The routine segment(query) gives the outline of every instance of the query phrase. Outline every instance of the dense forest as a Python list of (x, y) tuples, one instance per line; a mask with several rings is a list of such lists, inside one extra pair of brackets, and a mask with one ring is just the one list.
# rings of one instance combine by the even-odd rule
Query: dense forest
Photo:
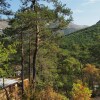
[[(8, 9), (10, 5), (5, 1), (0, 0), (0, 7), (3, 10), (0, 10), (0, 14), (7, 15), (14, 15), (9, 20), (9, 27), (4, 29), (2, 34), (0, 34), (0, 77), (13, 78), (19, 78), (21, 81), (20, 93), (19, 95), (21, 99), (19, 100), (89, 100), (93, 96), (100, 95), (100, 55), (100, 21), (94, 25), (84, 29), (71, 33), (67, 35), (63, 34), (61, 30), (68, 26), (68, 25), (72, 20), (72, 13), (71, 9), (67, 8), (65, 3), (63, 4), (57, 0), (37, 0), (39, 1), (33, 0), (21, 0), (22, 6), (15, 14), (10, 10)], [(29, 86), (26, 90), (24, 87), (24, 79), (29, 79)], [(67, 16), (67, 19), (64, 17)], [(50, 4), (50, 6), (47, 5)]]

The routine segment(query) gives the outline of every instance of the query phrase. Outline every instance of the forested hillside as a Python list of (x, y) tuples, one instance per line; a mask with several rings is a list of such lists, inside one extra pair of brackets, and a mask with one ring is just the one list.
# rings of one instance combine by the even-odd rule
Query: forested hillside
[[(96, 83), (100, 84), (100, 55), (99, 57), (100, 53), (100, 49), (99, 51), (100, 47), (100, 24), (98, 21), (98, 23), (92, 26), (81, 30), (70, 34), (62, 37), (60, 47), (67, 52), (67, 57), (66, 55), (67, 60), (68, 61), (69, 61), (71, 65), (70, 67), (70, 69), (72, 65), (71, 74), (70, 72), (71, 76), (74, 71), (74, 77), (78, 75), (79, 76), (80, 76), (83, 82), (84, 80), (93, 91), (94, 89), (92, 88), (94, 88), (93, 84)], [(79, 67), (78, 66), (77, 64), (76, 66), (77, 60), (80, 64)], [(64, 65), (65, 63), (66, 59), (64, 59)], [(68, 62), (66, 66), (68, 67)], [(75, 68), (76, 69), (76, 73), (75, 70)], [(68, 72), (67, 73), (69, 76)], [(76, 68), (78, 68), (80, 68), (78, 69)], [(68, 60), (69, 59), (71, 60)]]
[[(100, 33), (100, 26), (99, 22), (95, 25), (92, 26), (67, 35), (62, 34), (58, 31), (67, 27), (72, 20), (72, 11), (65, 4), (58, 0), (20, 0), (22, 5), (16, 13), (13, 13), (13, 17), (9, 18), (9, 23), (10, 27), (6, 27), (6, 28), (2, 25), (4, 28), (2, 32), (4, 33), (0, 35), (0, 76), (2, 79), (1, 87), (0, 88), (5, 90), (7, 100), (17, 99), (15, 98), (21, 98), (17, 100), (90, 100), (94, 96), (99, 96), (100, 94), (99, 89), (100, 91)], [(19, 88), (13, 88), (17, 91), (11, 90), (11, 84), (10, 89), (6, 89), (4, 82), (4, 78), (19, 79), (17, 84)], [(0, 14), (8, 15), (13, 12), (9, 10), (10, 4), (5, 0), (1, 0), (0, 3), (2, 9), (0, 12)], [(13, 95), (13, 91), (16, 97)]]
[(68, 35), (64, 36), (62, 39), (63, 44), (60, 46), (63, 47), (65, 49), (69, 50), (71, 55), (75, 56), (74, 57), (79, 59), (83, 64), (87, 63), (96, 64), (99, 68), (100, 64), (100, 57), (97, 55), (100, 55), (100, 50), (99, 52), (100, 44), (100, 24), (98, 23), (88, 28), (86, 28), (82, 30), (78, 31)]

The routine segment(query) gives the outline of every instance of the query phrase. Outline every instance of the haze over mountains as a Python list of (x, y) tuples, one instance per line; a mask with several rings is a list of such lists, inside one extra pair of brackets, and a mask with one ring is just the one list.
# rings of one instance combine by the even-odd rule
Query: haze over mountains
[[(65, 34), (69, 34), (78, 30), (83, 29), (89, 26), (85, 25), (79, 25), (72, 23), (71, 23), (61, 31)], [(0, 20), (0, 30), (5, 29), (7, 27), (9, 27), (8, 22), (7, 20)]]
[(79, 25), (72, 23), (70, 23), (67, 28), (64, 29), (64, 33), (67, 34), (73, 33), (74, 32), (85, 28), (89, 26), (85, 25)]

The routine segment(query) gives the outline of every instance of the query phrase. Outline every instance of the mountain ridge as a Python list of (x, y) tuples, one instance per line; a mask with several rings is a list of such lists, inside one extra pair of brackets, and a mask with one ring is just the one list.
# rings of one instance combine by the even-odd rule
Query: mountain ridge
[(89, 27), (90, 26), (84, 25), (78, 25), (71, 22), (72, 23), (69, 23), (68, 27), (64, 28), (64, 33), (65, 35), (68, 34), (72, 33), (79, 30)]
[(70, 51), (71, 55), (72, 55), (80, 60), (81, 62), (86, 63), (90, 63), (94, 64), (98, 66), (100, 66), (100, 55), (99, 57), (100, 53), (100, 24), (96, 23), (96, 24), (84, 29), (80, 30), (64, 36), (62, 38), (62, 42), (61, 47), (66, 50)]
[[(66, 35), (67, 34), (69, 34), (73, 32), (77, 31), (81, 29), (83, 29), (89, 26), (85, 25), (78, 25), (71, 22), (72, 23), (68, 23), (70, 24), (61, 31), (62, 32)], [(8, 22), (10, 21), (6, 20), (0, 20), (0, 30), (2, 30), (8, 27), (9, 27)], [(55, 24), (51, 25), (54, 27), (57, 25)]]

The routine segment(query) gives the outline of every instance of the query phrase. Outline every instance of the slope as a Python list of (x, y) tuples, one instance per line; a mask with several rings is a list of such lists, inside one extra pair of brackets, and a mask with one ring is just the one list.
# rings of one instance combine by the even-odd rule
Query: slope
[(61, 47), (64, 49), (66, 49), (70, 51), (70, 54), (79, 60), (84, 63), (97, 63), (95, 64), (100, 65), (100, 59), (99, 54), (100, 56), (100, 50), (99, 52), (100, 48), (100, 24), (96, 23), (98, 24), (96, 24), (92, 26), (78, 31), (65, 36), (62, 38), (62, 42)]

